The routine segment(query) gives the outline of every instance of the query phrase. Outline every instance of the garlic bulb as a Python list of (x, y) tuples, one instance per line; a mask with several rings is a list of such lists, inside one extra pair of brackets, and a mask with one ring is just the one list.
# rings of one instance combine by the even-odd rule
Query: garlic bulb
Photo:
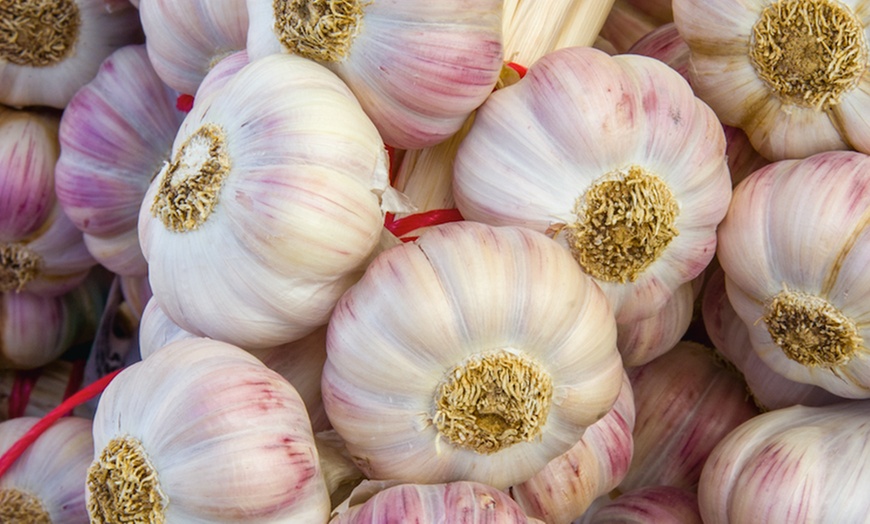
[(554, 51), (534, 63), (520, 82), (494, 92), (478, 111), (470, 132), (458, 149), (454, 174), (454, 198), (464, 218), (496, 225), (517, 225), (548, 233), (570, 249), (580, 267), (600, 285), (611, 302), (618, 322), (625, 323), (649, 317), (659, 311), (680, 285), (698, 276), (714, 255), (717, 223), (724, 217), (730, 197), (730, 182), (724, 153), (725, 143), (721, 126), (712, 111), (693, 95), (685, 79), (660, 61), (636, 55), (609, 56), (591, 47), (573, 47)]
[(849, 149), (870, 153), (870, 127), (863, 116), (870, 92), (870, 77), (866, 76), (868, 60), (868, 24), (863, 3), (856, 0), (673, 0), (675, 24), (691, 50), (690, 76), (697, 94), (713, 108), (723, 123), (742, 128), (758, 152), (771, 160), (806, 157), (823, 151)]
[(248, 18), (245, 0), (190, 0), (183, 2), (175, 0), (142, 0), (139, 10), (149, 57), (158, 76), (169, 86), (182, 93), (194, 94), (209, 69), (224, 56), (245, 48), (248, 28)]
[[(89, 465), (93, 457), (93, 441), (90, 419), (76, 417), (64, 417), (53, 424), (32, 443), (0, 479), (0, 521), (12, 524), (88, 524), (88, 516), (85, 505), (84, 479)], [(0, 423), (0, 452), (4, 453), (40, 420), (35, 417), (21, 417)]]
[(310, 426), (302, 401), (289, 383), (250, 354), (229, 344), (206, 339), (191, 339), (173, 343), (123, 370), (102, 393), (94, 420), (94, 458), (87, 474), (87, 502), (91, 523), (138, 522), (243, 523), (326, 523), (330, 507)]
[(545, 236), (523, 228), (495, 227), (464, 221), (431, 228), (415, 241), (385, 250), (370, 264), (361, 280), (344, 294), (331, 317), (327, 335), (327, 359), (323, 372), (322, 393), (327, 414), (363, 472), (370, 478), (429, 483), (472, 480), (503, 488), (524, 481), (578, 441), (585, 429), (606, 414), (617, 398), (621, 383), (622, 364), (615, 346), (616, 335), (613, 315), (598, 287), (577, 268), (567, 251)]
[[(58, 406), (71, 391), (76, 391), (81, 384), (83, 361), (71, 361), (60, 358), (56, 358), (44, 366), (26, 371), (7, 369), (0, 370), (0, 421), (21, 417), (42, 417)], [(85, 418), (93, 418), (93, 413), (89, 406), (83, 404), (73, 408), (72, 415)]]
[(139, 215), (139, 239), (148, 265), (151, 290), (168, 316), (185, 330), (247, 348), (270, 347), (298, 339), (326, 322), (337, 299), (356, 279), (377, 246), (384, 228), (380, 197), (387, 204), (390, 191), (383, 143), (375, 128), (340, 79), (315, 62), (292, 55), (277, 54), (250, 62), (194, 107), (181, 124), (169, 161), (148, 188)]
[(700, 512), (705, 524), (740, 522), (814, 522), (866, 523), (870, 512), (870, 500), (866, 496), (870, 480), (870, 445), (870, 404), (866, 401), (853, 401), (824, 407), (795, 406), (772, 411), (751, 419), (734, 430), (715, 448), (703, 470), (698, 490)]
[(647, 35), (670, 21), (657, 18), (643, 11), (640, 7), (626, 0), (615, 0), (601, 29), (600, 36), (613, 46), (616, 54), (631, 52), (631, 48)]
[(12, 0), (5, 2), (0, 16), (3, 37), (0, 46), (0, 103), (15, 107), (37, 105), (63, 108), (78, 89), (92, 79), (102, 61), (117, 48), (140, 41), (142, 34), (137, 10), (126, 0)]
[(629, 468), (633, 451), (632, 433), (635, 421), (635, 409), (632, 389), (627, 375), (623, 372), (623, 381), (617, 401), (605, 416), (587, 428), (582, 437), (570, 450), (554, 459), (527, 481), (511, 487), (509, 493), (527, 514), (552, 524), (569, 522), (583, 515), (597, 498), (610, 492), (619, 485)]
[(652, 486), (634, 490), (620, 495), (611, 502), (598, 509), (590, 516), (583, 520), (583, 524), (644, 524), (648, 523), (663, 524), (702, 524), (699, 511), (697, 494), (691, 491), (670, 486)]
[(247, 0), (250, 24), (247, 39), (247, 51), (252, 60), (274, 53), (293, 53), (318, 62), (331, 69), (348, 84), (388, 145), (402, 149), (415, 149), (431, 146), (446, 139), (457, 131), (472, 111), (483, 102), (495, 86), (502, 63), (501, 19), (503, 3), (499, 0), (388, 0), (369, 2), (356, 0), (332, 1)]
[[(729, 211), (719, 230), (720, 243), (717, 257), (727, 277), (726, 288), (729, 301), (748, 329), (753, 348), (770, 368), (793, 381), (816, 385), (844, 398), (870, 398), (870, 354), (867, 343), (870, 327), (866, 320), (870, 305), (865, 275), (870, 239), (867, 228), (870, 203), (870, 156), (858, 152), (822, 152), (806, 159), (779, 161), (762, 168), (738, 185)], [(796, 212), (807, 220), (795, 220)]]
[(163, 83), (152, 68), (144, 45), (131, 45), (117, 50), (104, 61), (93, 79), (80, 89), (70, 101), (61, 120), (59, 136), (61, 149), (55, 174), (57, 196), (65, 212), (82, 232), (89, 251), (103, 266), (118, 274), (144, 276), (147, 272), (147, 264), (140, 248), (137, 233), (138, 214), (145, 192), (168, 155), (184, 114), (175, 107), (178, 94)]

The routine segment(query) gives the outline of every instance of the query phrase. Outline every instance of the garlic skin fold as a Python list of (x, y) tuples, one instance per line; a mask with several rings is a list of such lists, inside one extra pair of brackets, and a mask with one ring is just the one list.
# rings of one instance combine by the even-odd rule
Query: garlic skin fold
[(552, 51), (532, 65), (523, 79), (492, 94), (478, 111), (471, 129), (456, 155), (453, 191), (457, 206), (466, 219), (497, 225), (523, 226), (552, 236), (571, 251), (580, 267), (596, 280), (610, 300), (618, 322), (625, 323), (648, 318), (661, 309), (679, 286), (698, 276), (713, 257), (716, 243), (716, 227), (726, 212), (731, 189), (725, 155), (724, 133), (712, 110), (694, 96), (687, 82), (675, 71), (658, 60), (635, 55), (610, 56), (593, 48), (575, 47)]
[(522, 482), (576, 444), (586, 428), (604, 416), (616, 400), (621, 384), (622, 364), (616, 348), (615, 321), (606, 300), (596, 285), (578, 269), (569, 254), (554, 241), (525, 228), (497, 227), (465, 221), (430, 228), (414, 242), (392, 247), (375, 258), (360, 281), (342, 296), (329, 323), (322, 389), (327, 414), (360, 468), (369, 478), (429, 483), (469, 480), (504, 488)]
[(139, 235), (153, 293), (168, 316), (184, 330), (247, 348), (269, 347), (295, 340), (325, 324), (338, 297), (356, 280), (381, 239), (383, 228), (382, 196), (390, 192), (383, 141), (345, 84), (326, 68), (298, 56), (277, 54), (251, 62), (217, 85), (203, 101), (196, 103), (179, 128), (169, 160), (147, 190), (139, 215)]
[(458, 130), (471, 112), (483, 102), (495, 86), (502, 64), (502, 2), (498, 0), (380, 0), (372, 2), (357, 0), (246, 0), (250, 22), (247, 39), (247, 51), (252, 60), (274, 53), (293, 53), (314, 60), (331, 69), (348, 84), (388, 145), (401, 149), (417, 149), (434, 145), (448, 138)]
[(795, 406), (768, 412), (746, 422), (734, 430), (714, 449), (702, 473), (698, 494), (700, 511), (704, 524), (722, 524), (738, 522), (816, 522), (865, 523), (870, 512), (870, 500), (866, 496), (870, 480), (870, 470), (866, 466), (870, 461), (870, 401), (852, 401), (824, 407)]
[(770, 368), (790, 380), (819, 386), (838, 396), (846, 398), (870, 398), (870, 352), (867, 345), (870, 329), (870, 283), (865, 276), (870, 247), (870, 156), (861, 153), (837, 151), (817, 154), (805, 159), (779, 161), (759, 169), (737, 186), (728, 214), (720, 227), (717, 257), (726, 275), (726, 290), (730, 303), (748, 329), (753, 349)]

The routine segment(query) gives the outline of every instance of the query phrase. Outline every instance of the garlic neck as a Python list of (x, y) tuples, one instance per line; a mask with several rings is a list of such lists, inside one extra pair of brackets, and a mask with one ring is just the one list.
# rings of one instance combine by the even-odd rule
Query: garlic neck
[(784, 103), (823, 110), (837, 104), (841, 95), (855, 87), (867, 67), (867, 46), (862, 22), (845, 6), (833, 0), (785, 0), (773, 3), (764, 9), (752, 30), (749, 55), (757, 74)]
[(44, 524), (53, 524), (50, 515), (39, 499), (35, 496), (29, 493), (13, 488), (7, 488), (5, 489), (0, 489), (0, 522), (13, 523)]
[(504, 350), (496, 350), (471, 356), (451, 370), (438, 388), (435, 399), (435, 413), (432, 419), (441, 436), (454, 445), (484, 454), (495, 453), (516, 443), (532, 441), (540, 435), (548, 414), (553, 390), (551, 377), (538, 363), (523, 354)]
[(23, 244), (15, 243), (0, 244), (0, 293), (15, 291), (19, 291), (30, 281), (38, 276), (42, 263), (42, 257)]
[(19, 66), (34, 67), (52, 66), (64, 60), (72, 51), (78, 38), (81, 24), (78, 6), (74, 0), (14, 0), (3, 2), (0, 8), (0, 59)]
[(140, 442), (135, 438), (127, 436), (111, 439), (88, 470), (87, 479), (88, 498), (87, 507), (91, 522), (97, 524), (110, 524), (120, 522), (148, 522), (154, 524), (162, 524), (166, 521), (164, 513), (168, 500), (161, 490), (157, 474)]
[(363, 14), (363, 5), (357, 0), (274, 0), (273, 7), (275, 18), (275, 30), (282, 45), (290, 52), (319, 62), (339, 62), (348, 56), (353, 38), (358, 33)]

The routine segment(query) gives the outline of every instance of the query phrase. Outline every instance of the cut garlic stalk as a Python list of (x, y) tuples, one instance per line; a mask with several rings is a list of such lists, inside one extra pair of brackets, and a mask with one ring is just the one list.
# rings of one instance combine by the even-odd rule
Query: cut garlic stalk
[[(90, 419), (75, 417), (64, 417), (53, 424), (32, 443), (0, 479), (0, 522), (12, 524), (85, 524), (89, 522), (85, 501), (84, 479), (93, 456), (93, 440)], [(40, 420), (34, 417), (20, 417), (0, 423), (0, 453), (5, 453)]]
[(646, 523), (665, 524), (703, 524), (699, 513), (698, 500), (697, 494), (691, 491), (670, 486), (652, 486), (634, 490), (620, 495), (613, 501), (596, 510), (591, 516), (584, 518), (583, 524), (642, 524)]
[(673, 0), (675, 24), (691, 49), (691, 77), (698, 96), (709, 103), (723, 123), (744, 129), (755, 148), (768, 159), (803, 158), (822, 151), (848, 149), (870, 152), (870, 127), (863, 116), (870, 101), (870, 78), (867, 74), (868, 53), (866, 5), (859, 0)]
[(698, 489), (700, 511), (704, 524), (722, 524), (740, 522), (866, 523), (870, 513), (870, 500), (866, 496), (870, 480), (870, 445), (870, 401), (853, 401), (824, 407), (793, 406), (762, 414), (736, 428), (715, 448), (704, 468)]
[(322, 523), (328, 519), (330, 505), (310, 425), (301, 398), (288, 382), (243, 350), (208, 338), (178, 341), (123, 370), (102, 393), (94, 420), (94, 457), (87, 474), (87, 505), (92, 524), (123, 522)]
[(103, 60), (117, 48), (142, 41), (142, 34), (137, 10), (126, 0), (9, 0), (4, 2), (0, 15), (0, 103), (16, 107), (37, 105), (63, 108), (78, 89), (92, 79)]
[(483, 102), (495, 86), (502, 63), (501, 19), (502, 0), (387, 0), (371, 2), (356, 0), (248, 0), (249, 28), (246, 48), (252, 60), (274, 53), (293, 53), (316, 61), (335, 71), (351, 88), (387, 143), (402, 150), (427, 147), (445, 140), (459, 129), (471, 112)]
[(716, 241), (715, 228), (724, 216), (731, 195), (722, 128), (712, 111), (694, 96), (686, 80), (659, 60), (633, 55), (610, 56), (593, 48), (575, 47), (553, 51), (534, 64), (520, 82), (494, 92), (477, 113), (472, 128), (457, 152), (454, 175), (454, 198), (464, 218), (497, 225), (519, 225), (550, 234), (570, 249), (580, 267), (595, 279), (611, 301), (618, 322), (625, 323), (649, 317), (659, 311), (680, 285), (697, 277), (712, 258)]
[[(819, 386), (836, 395), (847, 398), (870, 398), (870, 352), (866, 342), (870, 335), (868, 286), (864, 283), (870, 242), (870, 174), (870, 156), (855, 152), (824, 152), (805, 159), (780, 161), (761, 168), (737, 186), (731, 208), (719, 231), (720, 244), (717, 256), (727, 277), (726, 286), (729, 301), (748, 329), (753, 348), (772, 369), (790, 380)], [(796, 212), (807, 220), (794, 220)]]
[(466, 221), (447, 224), (428, 230), (416, 242), (396, 246), (381, 253), (367, 269), (362, 279), (341, 298), (330, 321), (322, 388), (327, 414), (360, 468), (369, 478), (431, 483), (464, 480), (481, 481), (502, 489), (524, 481), (578, 441), (585, 428), (604, 416), (616, 400), (621, 384), (622, 364), (615, 346), (616, 335), (614, 317), (600, 289), (577, 268), (566, 250), (543, 235), (523, 228), (499, 228)]

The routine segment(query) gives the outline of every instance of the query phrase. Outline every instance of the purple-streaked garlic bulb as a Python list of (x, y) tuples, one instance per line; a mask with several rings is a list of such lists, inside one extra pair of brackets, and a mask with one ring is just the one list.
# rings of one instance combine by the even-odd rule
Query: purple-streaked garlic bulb
[(641, 488), (621, 494), (612, 501), (597, 509), (593, 513), (582, 520), (583, 524), (703, 524), (699, 512), (698, 497), (696, 493), (692, 491), (671, 486), (650, 486)]

